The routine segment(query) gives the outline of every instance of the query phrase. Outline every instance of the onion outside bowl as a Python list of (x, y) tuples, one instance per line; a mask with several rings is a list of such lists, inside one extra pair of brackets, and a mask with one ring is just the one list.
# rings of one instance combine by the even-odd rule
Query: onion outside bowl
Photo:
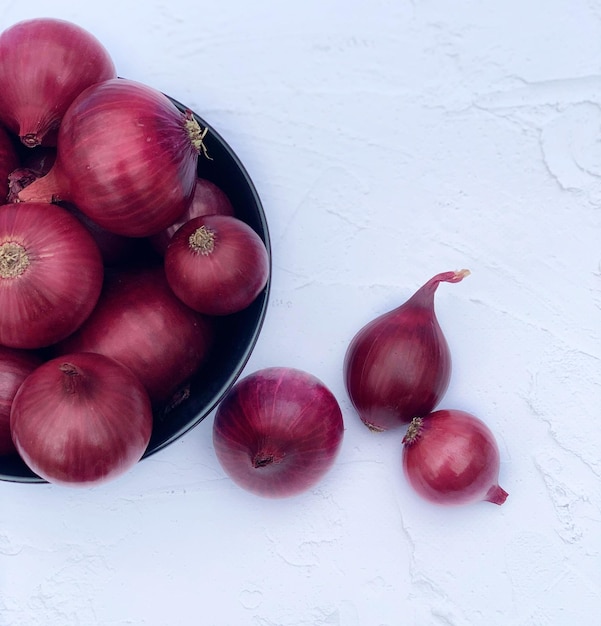
[[(151, 439), (142, 459), (149, 457), (172, 443), (196, 426), (213, 411), (240, 376), (255, 346), (261, 331), (267, 310), (271, 283), (271, 247), (267, 222), (259, 196), (247, 171), (233, 150), (211, 126), (195, 113), (191, 112), (203, 129), (208, 128), (203, 141), (211, 160), (199, 155), (198, 175), (213, 182), (226, 193), (234, 207), (237, 216), (248, 224), (259, 234), (267, 249), (269, 260), (269, 278), (264, 289), (250, 306), (242, 311), (216, 320), (218, 325), (217, 340), (209, 359), (190, 381), (189, 392), (184, 399), (167, 413), (155, 414)], [(17, 455), (0, 456), (0, 480), (23, 483), (46, 483), (46, 481), (32, 472)], [(170, 97), (171, 101), (182, 111), (188, 111), (187, 107)]]

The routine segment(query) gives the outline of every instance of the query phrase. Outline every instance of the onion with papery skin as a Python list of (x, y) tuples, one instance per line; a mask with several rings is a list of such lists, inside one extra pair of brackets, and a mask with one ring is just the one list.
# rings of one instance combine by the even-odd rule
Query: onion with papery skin
[(320, 481), (333, 464), (342, 443), (344, 430), (342, 414), (336, 398), (323, 383), (311, 374), (293, 368), (273, 367), (254, 372), (236, 383), (218, 407), (213, 426), (213, 442), (217, 457), (225, 472), (241, 487), (257, 495), (276, 498), (292, 496), (306, 491)]
[(113, 79), (91, 86), (77, 97), (64, 116), (59, 130), (56, 161), (48, 173), (21, 191), (18, 197), (22, 202), (70, 202), (101, 227), (118, 234), (134, 237), (145, 237), (158, 233), (176, 221), (188, 207), (192, 199), (197, 177), (198, 154), (203, 148), (204, 132), (191, 113), (183, 113), (162, 93), (146, 85), (126, 79)]
[(8, 193), (6, 197), (6, 203), (14, 203), (19, 201), (18, 196), (21, 191), (36, 180), (42, 176), (39, 173), (32, 169), (23, 167), (19, 167), (10, 172), (8, 176)]
[(0, 34), (0, 120), (30, 148), (41, 144), (54, 145), (56, 138), (56, 132), (68, 107), (81, 92), (92, 84), (116, 77), (116, 70), (110, 55), (101, 43), (90, 33), (79, 26), (63, 20), (45, 17), (26, 20), (13, 25)]
[(48, 346), (65, 338), (81, 325), (95, 306), (101, 290), (104, 270), (100, 253), (93, 238), (79, 221), (62, 208), (44, 204), (32, 203), (28, 204), (9, 204), (0, 207), (0, 344), (10, 347), (32, 349)]
[(403, 470), (413, 489), (422, 497), (431, 502), (438, 504), (457, 505), (480, 501), (486, 501), (499, 505), (504, 503), (508, 495), (498, 484), (500, 461), (499, 451), (493, 434), (483, 421), (467, 412), (456, 410), (438, 410), (426, 416), (413, 419), (403, 440)]
[(243, 310), (253, 302), (266, 285), (269, 274), (269, 259), (266, 247), (260, 237), (249, 225), (235, 217), (222, 215), (207, 215), (194, 218), (184, 224), (173, 236), (165, 253), (164, 264), (167, 281), (177, 297), (194, 310), (210, 315), (227, 315)]
[(140, 460), (148, 445), (152, 430), (152, 413), (150, 401), (144, 387), (130, 370), (119, 362), (99, 354), (81, 353), (68, 355), (48, 361), (36, 369), (22, 384), (14, 398), (11, 411), (11, 429), (14, 442), (19, 454), (31, 470), (49, 482), (69, 486), (85, 486), (96, 485), (118, 477)]
[(211, 320), (187, 307), (170, 290), (161, 267), (152, 268), (124, 269), (107, 273), (104, 287), (95, 309), (80, 329), (55, 346), (55, 354), (65, 354), (73, 352), (97, 352), (118, 360), (128, 366), (146, 388), (154, 404), (159, 405), (168, 401), (173, 393), (196, 372), (205, 361), (212, 345), (214, 332)]
[(54, 163), (56, 156), (56, 149), (52, 147), (41, 147), (29, 149), (26, 154), (22, 156), (20, 165), (11, 171), (8, 176), (9, 192), (7, 198), (7, 202), (18, 202), (18, 195), (23, 189), (48, 172)]
[(41, 357), (31, 351), (21, 350), (0, 346), (0, 456), (17, 453), (12, 439), (10, 427), (10, 411), (14, 397), (23, 381), (43, 362)]
[(162, 232), (150, 238), (152, 245), (158, 253), (164, 254), (169, 243), (175, 232), (185, 223), (191, 219), (204, 215), (210, 215), (217, 214), (235, 216), (234, 208), (227, 195), (221, 188), (214, 183), (204, 178), (198, 178), (195, 189), (192, 201), (188, 208), (175, 222)]
[(434, 309), (434, 295), (440, 282), (457, 283), (470, 273), (466, 270), (447, 272), (436, 275), (424, 285), (405, 303), (370, 322), (359, 331), (352, 340), (346, 352), (344, 364), (344, 377), (347, 391), (353, 404), (361, 419), (371, 430), (381, 431), (399, 427), (415, 418), (431, 413), (447, 389), (450, 380), (451, 358), (448, 345), (437, 320)]

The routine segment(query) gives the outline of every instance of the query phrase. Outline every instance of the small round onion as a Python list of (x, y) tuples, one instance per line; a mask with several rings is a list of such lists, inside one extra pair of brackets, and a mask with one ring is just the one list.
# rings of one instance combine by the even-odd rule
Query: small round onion
[(342, 443), (344, 428), (341, 410), (334, 396), (322, 382), (311, 374), (292, 368), (274, 367), (257, 371), (236, 383), (218, 407), (213, 425), (213, 439), (216, 455), (226, 473), (241, 487), (257, 495), (276, 498), (297, 495), (315, 485), (332, 466)]
[(70, 202), (100, 226), (114, 233), (134, 237), (144, 237), (156, 234), (171, 225), (188, 207), (192, 199), (197, 177), (198, 154), (203, 147), (204, 133), (191, 112), (183, 113), (160, 91), (138, 82), (126, 79), (112, 79), (90, 86), (76, 98), (64, 116), (59, 129), (56, 160), (49, 172), (22, 190), (17, 198), (24, 202)]
[(150, 401), (144, 388), (132, 372), (119, 362), (99, 354), (79, 353), (50, 360), (37, 368), (21, 385), (13, 401), (10, 420), (13, 440), (21, 457), (32, 471), (49, 482), (69, 486), (87, 486), (99, 484), (120, 476), (140, 460), (149, 442), (152, 429), (152, 414)]
[(249, 225), (235, 217), (222, 215), (205, 215), (189, 220), (173, 236), (165, 254), (164, 264), (166, 276), (172, 290), (183, 302), (196, 311), (210, 315), (227, 315), (243, 310), (253, 302), (266, 285), (269, 274), (269, 259), (266, 247), (260, 237)]
[(41, 357), (31, 351), (19, 350), (0, 346), (0, 455), (7, 455), (17, 452), (12, 439), (10, 427), (10, 412), (13, 400), (21, 384), (42, 362)]
[(93, 310), (101, 290), (104, 270), (99, 250), (93, 238), (79, 221), (62, 208), (45, 204), (31, 203), (27, 204), (9, 204), (0, 207), (0, 344), (10, 347), (32, 349), (48, 346), (63, 339), (77, 329)]
[(23, 144), (30, 147), (55, 144), (57, 129), (68, 107), (83, 90), (93, 84), (116, 76), (116, 71), (109, 53), (95, 37), (84, 29), (67, 21), (45, 17), (23, 20), (0, 33), (0, 119), (13, 132), (20, 137)]
[(438, 410), (422, 418), (418, 417), (413, 419), (403, 440), (403, 470), (413, 489), (426, 500), (438, 504), (459, 505), (483, 500), (499, 505), (504, 503), (508, 495), (498, 484), (500, 460), (498, 448), (493, 434), (483, 421), (466, 412), (457, 410)]

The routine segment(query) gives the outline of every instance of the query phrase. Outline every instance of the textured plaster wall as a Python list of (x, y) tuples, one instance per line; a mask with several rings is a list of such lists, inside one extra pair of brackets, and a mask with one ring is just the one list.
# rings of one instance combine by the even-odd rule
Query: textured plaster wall
[[(508, 0), (504, 2), (421, 0), (196, 1), (12, 2), (0, 0), (0, 26), (43, 14), (70, 19), (91, 30), (111, 50), (120, 74), (152, 85), (187, 104), (212, 123), (240, 156), (256, 184), (269, 220), (274, 254), (272, 298), (264, 329), (245, 373), (270, 365), (291, 365), (317, 374), (337, 396), (344, 411), (346, 433), (338, 463), (316, 489), (291, 500), (265, 501), (236, 488), (218, 465), (211, 444), (212, 415), (190, 433), (115, 482), (95, 489), (72, 490), (46, 485), (0, 484), (0, 626), (164, 626), (209, 624), (216, 626), (597, 626), (601, 609), (601, 58), (601, 2), (594, 0)], [(502, 461), (500, 483), (511, 495), (501, 508), (486, 503), (453, 509), (436, 508), (413, 495), (401, 474), (399, 435), (374, 435), (358, 422), (342, 387), (342, 355), (353, 333), (368, 320), (398, 304), (435, 273), (466, 266), (473, 274), (459, 285), (441, 285), (436, 308), (455, 358), (452, 383), (440, 406), (471, 411), (486, 421), (498, 438)]]

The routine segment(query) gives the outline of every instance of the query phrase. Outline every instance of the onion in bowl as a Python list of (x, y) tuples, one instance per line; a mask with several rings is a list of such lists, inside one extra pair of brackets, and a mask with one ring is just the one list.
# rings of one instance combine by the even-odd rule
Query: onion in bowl
[(119, 362), (99, 354), (79, 353), (51, 359), (33, 371), (21, 385), (12, 403), (10, 422), (12, 437), (19, 454), (31, 470), (49, 482), (69, 486), (87, 486), (99, 484), (115, 478), (131, 468), (142, 456), (149, 442), (152, 429), (152, 414), (150, 400), (143, 386), (131, 371)]
[(241, 311), (250, 305), (264, 288), (269, 277), (269, 259), (267, 249), (258, 234), (247, 224), (235, 217), (224, 215), (207, 215), (194, 218), (185, 223), (173, 236), (166, 250), (164, 262), (166, 278), (171, 288), (180, 300), (196, 311), (210, 315), (228, 315)]
[(161, 267), (125, 269), (108, 272), (102, 292), (94, 310), (84, 324), (75, 332), (55, 346), (55, 354), (63, 355), (74, 352), (96, 352), (115, 359), (129, 367), (145, 387), (155, 407), (164, 405), (201, 366), (206, 360), (214, 340), (214, 333), (210, 319), (194, 311), (182, 303), (170, 290)]
[(90, 86), (75, 99), (63, 117), (58, 134), (56, 159), (49, 172), (18, 193), (18, 200), (25, 202), (70, 202), (100, 226), (117, 234), (133, 237), (144, 237), (156, 234), (171, 225), (188, 207), (192, 200), (197, 177), (198, 154), (204, 149), (204, 132), (191, 112), (182, 112), (161, 92), (134, 80), (114, 78)]
[(42, 357), (31, 351), (21, 350), (0, 346), (0, 456), (17, 453), (12, 438), (10, 427), (10, 413), (13, 399), (22, 383), (42, 362)]
[(39, 203), (0, 205), (0, 318), (0, 345), (17, 348), (34, 349), (48, 346), (65, 338), (77, 329), (93, 310), (100, 294), (104, 271), (100, 252), (93, 238), (82, 224), (63, 208)]

